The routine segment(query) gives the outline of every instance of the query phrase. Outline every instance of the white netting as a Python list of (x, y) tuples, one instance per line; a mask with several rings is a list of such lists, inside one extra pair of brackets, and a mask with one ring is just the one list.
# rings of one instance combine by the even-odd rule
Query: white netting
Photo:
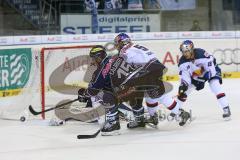
[[(32, 55), (31, 68), (30, 72), (29, 79), (23, 89), (18, 89), (14, 91), (6, 91), (6, 93), (10, 93), (13, 95), (11, 96), (1, 97), (0, 106), (0, 118), (5, 119), (13, 119), (19, 120), (21, 116), (25, 116), (27, 118), (40, 118), (40, 116), (38, 116), (34, 117), (30, 115), (28, 111), (28, 107), (29, 105), (40, 106), (40, 92), (39, 88), (40, 84), (39, 69), (39, 55), (36, 51), (35, 53), (32, 49)], [(17, 93), (16, 94), (16, 95), (13, 94)]]
[[(14, 119), (19, 120), (21, 116), (25, 116), (27, 118), (41, 118), (41, 115), (37, 116), (32, 116), (28, 109), (30, 104), (36, 111), (40, 111), (45, 108), (52, 107), (56, 105), (61, 101), (65, 99), (69, 99), (71, 100), (77, 98), (77, 92), (80, 87), (87, 87), (87, 83), (91, 77), (93, 71), (92, 67), (88, 67), (90, 62), (88, 54), (90, 50), (91, 46), (86, 47), (78, 46), (72, 47), (60, 47), (40, 49), (32, 49), (32, 61), (30, 74), (29, 79), (27, 83), (21, 93), (15, 96), (11, 96), (1, 97), (0, 106), (0, 118), (5, 119)], [(46, 114), (48, 117), (52, 117), (53, 112)], [(46, 101), (44, 106), (41, 102), (43, 98)], [(44, 87), (44, 92), (40, 92), (43, 85)], [(87, 75), (85, 74), (87, 70), (89, 70)]]
[(45, 86), (45, 90), (43, 94), (46, 108), (55, 106), (61, 101), (67, 99), (72, 100), (77, 98), (77, 92), (80, 87), (87, 87), (87, 83), (91, 79), (91, 74), (86, 75), (86, 71), (90, 73), (89, 69), (90, 59), (88, 55), (91, 47), (83, 47), (85, 48), (77, 47), (72, 48), (65, 48), (45, 49), (42, 53), (44, 56), (44, 82), (41, 83)]

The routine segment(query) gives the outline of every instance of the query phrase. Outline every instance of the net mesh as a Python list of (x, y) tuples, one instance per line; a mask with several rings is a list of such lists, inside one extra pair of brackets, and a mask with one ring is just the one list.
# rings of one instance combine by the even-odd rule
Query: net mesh
[(70, 46), (68, 47), (61, 47), (38, 49), (32, 49), (32, 59), (31, 66), (30, 77), (27, 83), (23, 89), (16, 90), (16, 95), (10, 96), (1, 97), (0, 106), (0, 118), (4, 119), (19, 120), (23, 115), (27, 119), (34, 119), (49, 118), (53, 116), (54, 112), (50, 112), (45, 115), (32, 116), (28, 109), (30, 104), (37, 111), (41, 111), (50, 107), (54, 107), (56, 105), (61, 101), (65, 99), (69, 99), (71, 100), (77, 98), (77, 92), (80, 87), (87, 87), (87, 85), (95, 68), (89, 65), (90, 61), (88, 54), (90, 50), (91, 46)]

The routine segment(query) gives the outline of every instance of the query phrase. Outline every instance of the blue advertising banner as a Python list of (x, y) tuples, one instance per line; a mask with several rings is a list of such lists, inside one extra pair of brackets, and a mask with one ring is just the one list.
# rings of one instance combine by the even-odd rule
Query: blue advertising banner
[[(128, 32), (132, 33), (133, 32), (159, 32), (160, 30), (160, 14), (127, 14), (121, 15), (123, 14), (101, 15), (99, 14), (97, 18), (98, 24), (98, 33), (111, 33)], [(91, 15), (61, 15), (61, 34), (91, 34), (92, 32), (92, 28)]]

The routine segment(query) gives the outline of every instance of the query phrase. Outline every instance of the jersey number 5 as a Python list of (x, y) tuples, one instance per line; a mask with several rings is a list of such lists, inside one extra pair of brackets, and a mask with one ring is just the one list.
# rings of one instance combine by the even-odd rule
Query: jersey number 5
[(143, 46), (138, 45), (134, 45), (135, 48), (140, 49), (144, 51), (148, 51), (148, 49)]

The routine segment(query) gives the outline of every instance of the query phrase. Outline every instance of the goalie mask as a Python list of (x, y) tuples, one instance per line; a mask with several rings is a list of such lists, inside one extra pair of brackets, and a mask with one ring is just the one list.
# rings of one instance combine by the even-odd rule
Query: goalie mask
[(130, 43), (132, 43), (130, 38), (127, 34), (123, 33), (121, 33), (117, 35), (114, 40), (114, 44), (115, 48), (119, 51), (126, 45)]
[(92, 62), (95, 66), (95, 63), (98, 67), (100, 65), (103, 60), (107, 55), (106, 51), (104, 47), (100, 45), (97, 45), (93, 47), (90, 51), (89, 55), (92, 59)]
[(180, 46), (180, 51), (182, 52), (183, 56), (184, 56), (188, 59), (191, 58), (192, 54), (193, 54), (194, 46), (193, 42), (190, 40), (186, 40), (182, 42)]

